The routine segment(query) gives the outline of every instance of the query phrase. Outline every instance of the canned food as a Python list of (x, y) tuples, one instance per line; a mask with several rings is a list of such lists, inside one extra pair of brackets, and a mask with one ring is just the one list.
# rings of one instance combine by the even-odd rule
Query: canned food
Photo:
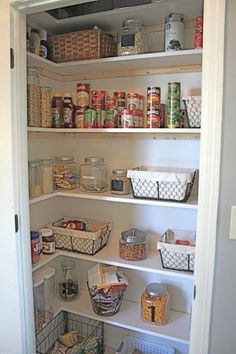
[(121, 112), (121, 128), (132, 128), (134, 127), (133, 116), (133, 110), (128, 110), (126, 109)]
[(106, 105), (105, 103), (106, 109), (107, 110), (113, 110), (117, 108), (116, 103), (116, 98), (112, 96), (107, 96), (106, 101)]
[(106, 115), (106, 111), (104, 110), (96, 110), (96, 128), (103, 128), (105, 124)]
[(203, 16), (197, 16), (195, 22), (195, 30), (194, 43), (194, 47), (195, 49), (204, 47), (203, 46)]
[(139, 95), (139, 108), (142, 112), (144, 109), (144, 96), (143, 95)]
[(139, 128), (140, 126), (140, 110), (134, 110), (132, 111), (133, 115), (133, 127), (135, 128)]
[(76, 102), (77, 106), (82, 106), (82, 107), (91, 105), (90, 104), (90, 85), (87, 83), (77, 83), (76, 98)]
[(154, 87), (152, 86), (147, 88), (147, 110), (159, 110), (160, 106), (161, 92), (161, 88), (159, 87)]
[(84, 128), (93, 128), (95, 127), (96, 117), (96, 111), (92, 109), (89, 109), (85, 111), (84, 116)]
[(84, 108), (80, 106), (78, 106), (76, 110), (76, 115), (75, 122), (76, 128), (84, 128), (84, 122), (85, 110), (89, 109), (87, 108), (89, 107)]
[(114, 96), (116, 101), (116, 107), (118, 110), (122, 110), (125, 109), (126, 100), (126, 96), (125, 92), (114, 92)]
[(116, 128), (118, 125), (118, 110), (108, 110), (106, 111), (105, 128)]
[(130, 110), (134, 110), (139, 109), (139, 94), (135, 93), (128, 93), (127, 98), (127, 109)]
[(180, 126), (180, 113), (174, 113), (172, 114), (167, 114), (166, 122), (167, 128), (179, 128)]
[(147, 128), (160, 128), (160, 110), (147, 110), (147, 124), (146, 122)]
[(105, 101), (106, 91), (100, 90), (95, 90), (91, 91), (91, 108), (95, 110), (99, 109), (104, 110), (105, 108)]
[(180, 99), (180, 90), (181, 84), (178, 82), (169, 82), (168, 85), (168, 98), (171, 99), (175, 98)]

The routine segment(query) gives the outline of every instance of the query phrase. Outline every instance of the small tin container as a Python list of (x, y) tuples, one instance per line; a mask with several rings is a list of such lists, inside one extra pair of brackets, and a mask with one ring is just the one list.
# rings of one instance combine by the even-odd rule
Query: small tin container
[(144, 260), (147, 256), (147, 250), (146, 233), (143, 231), (139, 230), (135, 228), (131, 228), (130, 230), (127, 230), (121, 233), (121, 239), (120, 237), (119, 245), (120, 257), (126, 260), (135, 261), (139, 261)]
[(184, 32), (184, 16), (183, 14), (175, 13), (170, 13), (172, 14), (167, 15), (165, 19), (165, 51), (172, 51), (183, 50), (184, 48), (183, 44)]

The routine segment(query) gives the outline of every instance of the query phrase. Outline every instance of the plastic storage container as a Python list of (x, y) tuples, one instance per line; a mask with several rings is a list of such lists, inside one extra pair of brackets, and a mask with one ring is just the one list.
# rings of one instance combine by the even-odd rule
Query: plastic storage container
[(44, 285), (44, 324), (48, 323), (53, 317), (54, 315), (54, 307), (55, 287), (55, 269), (50, 267), (48, 267), (43, 271)]
[(144, 260), (146, 257), (147, 249), (146, 251), (147, 246), (146, 241), (146, 236), (145, 232), (132, 228), (132, 229), (125, 231), (121, 233), (121, 238), (119, 242), (119, 245), (120, 257), (126, 260), (137, 261)]
[(94, 192), (102, 192), (107, 191), (108, 187), (108, 173), (106, 164), (104, 164), (104, 158), (102, 157), (86, 157), (85, 159), (85, 163), (80, 166), (80, 188), (85, 191)]
[(61, 265), (61, 269), (62, 273), (61, 274), (61, 278), (59, 284), (59, 291), (60, 297), (64, 300), (68, 301), (75, 300), (79, 295), (78, 271), (76, 265), (76, 263), (72, 260), (66, 260), (68, 261), (63, 261)]
[(51, 159), (43, 159), (45, 160), (40, 160), (40, 176), (41, 186), (41, 190), (43, 194), (51, 193), (54, 191), (53, 180), (53, 160)]
[(111, 193), (116, 194), (126, 195), (131, 193), (131, 189), (129, 177), (128, 179), (127, 175), (127, 170), (125, 169), (115, 169), (112, 171), (111, 182)]
[(41, 183), (40, 168), (40, 162), (35, 160), (36, 161), (29, 161), (28, 165), (29, 173), (29, 194), (30, 198), (34, 198), (39, 197), (42, 193)]
[(28, 126), (31, 127), (40, 127), (41, 124), (40, 119), (40, 79), (38, 69), (32, 67), (28, 67), (27, 70), (27, 116)]
[(34, 307), (35, 327), (36, 333), (43, 327), (44, 321), (44, 309), (45, 311), (44, 302), (44, 278), (42, 273), (34, 273), (33, 276), (33, 289)]
[(146, 45), (147, 47), (146, 38), (146, 33), (145, 28), (141, 19), (129, 19), (123, 22), (123, 24), (122, 29), (119, 34), (118, 37), (118, 55), (123, 55), (142, 54), (146, 52)]
[(59, 190), (66, 189), (73, 189), (78, 187), (78, 167), (75, 161), (73, 156), (58, 156), (55, 158), (54, 175), (54, 183), (56, 187), (56, 189), (61, 189)]
[(115, 354), (123, 354), (132, 353), (135, 349), (139, 350), (142, 354), (175, 354), (176, 352), (174, 348), (161, 345), (157, 344), (156, 342), (154, 343), (137, 338), (131, 337), (126, 337), (122, 342), (118, 349), (116, 350)]
[(169, 294), (166, 289), (166, 287), (162, 284), (156, 283), (152, 283), (147, 285), (145, 290), (141, 297), (141, 301), (142, 319), (147, 322), (157, 325), (164, 325), (168, 322), (170, 313), (170, 298)]

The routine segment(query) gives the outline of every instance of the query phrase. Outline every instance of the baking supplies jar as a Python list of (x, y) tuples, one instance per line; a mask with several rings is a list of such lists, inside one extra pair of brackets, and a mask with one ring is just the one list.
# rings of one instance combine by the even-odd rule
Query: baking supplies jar
[(31, 127), (40, 127), (40, 80), (39, 73), (37, 68), (29, 67), (27, 69), (27, 118), (28, 126)]
[(184, 15), (182, 14), (176, 13), (172, 13), (168, 15), (167, 15), (165, 19), (165, 51), (172, 51), (183, 50), (184, 27)]
[(146, 258), (147, 254), (147, 247), (146, 236), (145, 232), (139, 230), (135, 228), (131, 228), (130, 230), (125, 231), (121, 233), (121, 237), (119, 243), (119, 245), (120, 257), (126, 260), (134, 261), (138, 261), (143, 260)]
[(80, 188), (85, 191), (98, 192), (102, 192), (107, 191), (108, 187), (108, 176), (107, 167), (105, 163), (104, 162), (104, 158), (102, 157), (86, 157), (85, 159), (85, 163), (80, 166)]
[(126, 195), (130, 193), (131, 193), (131, 187), (129, 178), (127, 176), (127, 170), (125, 169), (115, 169), (112, 171), (111, 182), (111, 193), (116, 194), (121, 194)]
[(72, 260), (66, 260), (68, 261), (63, 261), (61, 265), (61, 278), (59, 282), (59, 293), (61, 298), (68, 301), (73, 300), (77, 298), (79, 294), (78, 271), (75, 262)]
[(146, 286), (146, 288), (141, 297), (141, 301), (142, 319), (147, 322), (157, 325), (164, 325), (168, 322), (170, 313), (170, 297), (165, 285), (158, 283), (151, 283)]
[(56, 187), (56, 189), (73, 189), (78, 187), (78, 168), (73, 156), (59, 156), (55, 157), (55, 163), (53, 171), (54, 181), (54, 183)]
[(56, 247), (55, 238), (53, 232), (53, 230), (49, 228), (43, 228), (38, 231), (41, 233), (42, 241), (42, 253), (45, 254), (50, 255), (54, 253), (55, 253)]
[(40, 241), (39, 232), (37, 231), (32, 231), (30, 232), (31, 238), (31, 256), (33, 265), (35, 263), (37, 263), (40, 259), (40, 251), (41, 253)]
[(124, 20), (122, 29), (120, 32), (118, 36), (118, 55), (122, 56), (123, 55), (141, 54), (145, 53), (146, 49), (146, 33), (145, 28), (141, 19), (129, 19), (125, 21)]
[(63, 126), (63, 104), (62, 93), (58, 92), (54, 92), (53, 94), (52, 103), (52, 127), (55, 128), (62, 128)]
[(41, 86), (40, 89), (40, 112), (41, 120), (40, 118), (41, 123), (41, 127), (51, 127), (52, 125), (52, 107), (51, 109), (52, 101), (52, 89), (49, 87), (45, 86)]
[(40, 166), (40, 161), (36, 160), (34, 161), (30, 161), (28, 162), (29, 176), (29, 194), (30, 198), (34, 198), (39, 197), (42, 193), (41, 185)]
[(42, 159), (44, 160), (40, 160), (40, 170), (41, 188), (41, 192), (44, 194), (51, 193), (54, 191), (53, 184), (53, 160), (51, 159)]

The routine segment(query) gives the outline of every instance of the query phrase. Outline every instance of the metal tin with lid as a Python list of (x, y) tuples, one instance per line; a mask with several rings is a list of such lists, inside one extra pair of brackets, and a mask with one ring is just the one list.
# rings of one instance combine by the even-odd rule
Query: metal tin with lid
[(139, 230), (135, 228), (131, 228), (130, 230), (127, 230), (121, 233), (121, 238), (119, 242), (119, 245), (120, 257), (126, 260), (137, 261), (143, 260), (146, 258), (147, 254), (147, 250), (146, 233), (143, 231)]
[(112, 171), (111, 182), (111, 193), (116, 194), (128, 195), (131, 191), (130, 181), (128, 177), (127, 176), (127, 170), (125, 169), (115, 169)]

